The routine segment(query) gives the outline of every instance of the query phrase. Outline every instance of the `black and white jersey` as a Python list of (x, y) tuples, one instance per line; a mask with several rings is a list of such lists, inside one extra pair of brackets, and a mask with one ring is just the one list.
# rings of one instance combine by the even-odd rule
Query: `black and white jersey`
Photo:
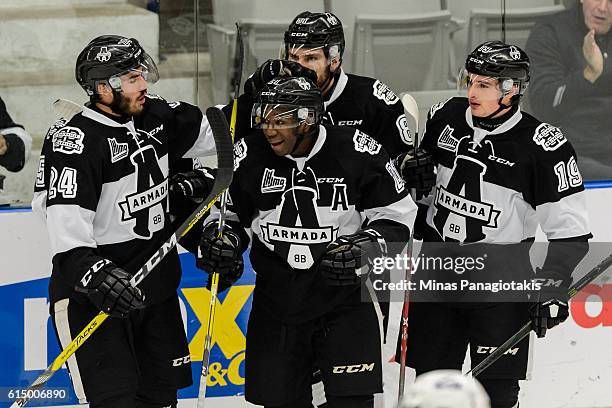
[(372, 78), (345, 73), (342, 69), (336, 78), (337, 82), (330, 97), (325, 103), (325, 115), (322, 123), (340, 126), (348, 126), (360, 130), (369, 135), (384, 146), (390, 157), (395, 158), (401, 153), (407, 151), (413, 142), (412, 137), (400, 98), (386, 85), (380, 81)]
[[(293, 322), (305, 321), (329, 310), (356, 290), (354, 287), (327, 287), (317, 270), (319, 261), (328, 244), (340, 236), (355, 233), (366, 224), (380, 233), (387, 242), (406, 242), (416, 214), (416, 206), (408, 195), (403, 181), (382, 145), (363, 132), (345, 127), (321, 126), (314, 146), (308, 157), (276, 156), (262, 133), (257, 131), (238, 141), (234, 146), (235, 172), (230, 191), (229, 220), (239, 220), (240, 226), (252, 231), (251, 263), (257, 275), (254, 304), (265, 307), (282, 321)], [(209, 219), (218, 218), (213, 212)], [(357, 286), (357, 302), (360, 291)]]
[[(53, 301), (70, 296), (76, 282), (91, 268), (105, 258), (131, 273), (135, 273), (160, 247), (172, 232), (168, 214), (168, 169), (181, 159), (209, 155), (215, 153), (215, 144), (207, 119), (197, 107), (181, 102), (168, 102), (151, 95), (146, 98), (144, 113), (120, 123), (97, 111), (87, 108), (69, 120), (61, 118), (50, 128), (43, 143), (32, 205), (34, 211), (42, 214), (46, 220), (53, 263), (50, 292)], [(141, 284), (148, 303), (154, 303), (175, 292), (181, 277), (178, 258), (175, 251), (165, 258)]]
[[(336, 77), (336, 84), (328, 100), (324, 102), (325, 112), (323, 119), (323, 125), (345, 126), (357, 129), (369, 135), (381, 144), (393, 159), (401, 153), (407, 151), (412, 144), (412, 134), (407, 121), (401, 101), (397, 95), (383, 83), (375, 79), (345, 73), (342, 69)], [(247, 94), (242, 94), (238, 100), (238, 108), (236, 128), (236, 141), (251, 132), (251, 111), (253, 104), (253, 98)], [(232, 103), (222, 108), (229, 122), (231, 117)]]
[(474, 126), (467, 98), (451, 98), (446, 102), (431, 106), (421, 146), (432, 154), (437, 165), (436, 187), (426, 201), (427, 209), (425, 239), (429, 241), (448, 241), (494, 243), (514, 243), (533, 239), (539, 224), (549, 240), (556, 240), (590, 236), (584, 188), (572, 146), (559, 129), (518, 110), (505, 122), (491, 132)]

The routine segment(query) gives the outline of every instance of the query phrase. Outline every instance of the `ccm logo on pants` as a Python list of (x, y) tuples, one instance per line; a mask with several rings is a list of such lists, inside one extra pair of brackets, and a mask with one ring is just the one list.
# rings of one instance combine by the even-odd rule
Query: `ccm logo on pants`
[(337, 374), (348, 373), (356, 373), (368, 371), (373, 371), (374, 369), (375, 363), (365, 364), (350, 365), (346, 366), (333, 366), (333, 373)]

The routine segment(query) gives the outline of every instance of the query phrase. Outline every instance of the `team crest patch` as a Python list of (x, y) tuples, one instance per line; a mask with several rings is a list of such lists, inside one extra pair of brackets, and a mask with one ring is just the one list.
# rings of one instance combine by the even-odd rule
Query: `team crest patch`
[(115, 163), (120, 160), (127, 157), (129, 152), (128, 143), (123, 143), (117, 142), (115, 138), (109, 138), (108, 141), (111, 157), (111, 163)]
[(83, 141), (84, 137), (84, 133), (79, 128), (67, 126), (60, 129), (53, 134), (52, 139), (53, 151), (66, 154), (82, 154), (84, 147)]
[(547, 123), (541, 123), (536, 129), (533, 137), (533, 141), (538, 145), (542, 147), (546, 151), (555, 151), (567, 141), (560, 129), (551, 125)]
[(445, 150), (455, 153), (457, 152), (457, 148), (459, 140), (452, 135), (454, 130), (454, 129), (447, 125), (446, 126), (440, 135), (437, 142), (438, 147)]
[(285, 190), (286, 182), (286, 178), (280, 177), (275, 176), (275, 169), (270, 169), (266, 168), (263, 177), (262, 176), (261, 193), (267, 193), (282, 192)]
[(374, 139), (368, 135), (358, 130), (355, 133), (353, 138), (355, 150), (359, 152), (366, 153), (366, 152), (372, 155), (378, 154), (381, 148), (381, 144)]
[(396, 191), (399, 193), (403, 191), (405, 187), (405, 182), (397, 170), (396, 166), (391, 162), (393, 161), (389, 161), (385, 166), (389, 174), (393, 177)]
[(385, 84), (377, 80), (373, 85), (373, 95), (384, 102), (388, 105), (396, 104), (399, 100), (398, 96)]
[(234, 144), (234, 170), (235, 172), (238, 168), (240, 163), (247, 155), (247, 146), (244, 140), (245, 139), (240, 140)]
[(68, 120), (64, 118), (60, 118), (54, 123), (48, 131), (46, 136), (45, 139), (49, 139), (48, 138), (53, 136), (56, 132), (65, 126), (68, 122)]
[(406, 116), (403, 114), (398, 117), (396, 121), (396, 126), (398, 129), (401, 138), (404, 143), (408, 145), (412, 145), (413, 141), (411, 133)]

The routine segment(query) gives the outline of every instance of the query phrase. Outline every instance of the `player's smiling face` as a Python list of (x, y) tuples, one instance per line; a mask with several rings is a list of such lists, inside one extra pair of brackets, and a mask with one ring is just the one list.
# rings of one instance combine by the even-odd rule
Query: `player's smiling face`
[(585, 24), (589, 30), (595, 30), (596, 34), (607, 34), (612, 26), (612, 0), (581, 0)]

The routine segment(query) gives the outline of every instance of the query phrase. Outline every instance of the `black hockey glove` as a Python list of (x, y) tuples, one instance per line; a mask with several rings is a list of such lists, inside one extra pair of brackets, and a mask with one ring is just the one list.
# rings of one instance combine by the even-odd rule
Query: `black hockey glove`
[(274, 59), (269, 59), (256, 69), (256, 70), (245, 82), (244, 88), (245, 92), (253, 97), (271, 80), (277, 77), (283, 76), (303, 77), (312, 80), (315, 84), (317, 81), (317, 76), (315, 71), (305, 67), (294, 61)]
[(170, 197), (171, 201), (174, 195), (179, 195), (195, 199), (203, 199), (208, 195), (214, 183), (214, 176), (204, 169), (198, 169), (185, 172), (181, 172), (171, 176), (169, 185)]
[(543, 272), (538, 268), (536, 271), (536, 282), (540, 283), (540, 289), (531, 295), (530, 315), (532, 323), (532, 327), (538, 337), (544, 337), (548, 329), (558, 325), (566, 320), (569, 315), (568, 300), (568, 286), (565, 282), (564, 278), (555, 273), (549, 273)]
[(78, 283), (75, 289), (79, 292), (85, 293), (96, 308), (108, 314), (112, 317), (126, 318), (130, 312), (144, 307), (145, 296), (140, 288), (131, 286), (130, 281), (132, 275), (117, 266), (108, 260), (103, 260), (99, 262), (107, 262), (102, 268), (95, 272), (95, 266), (91, 268)]
[[(217, 292), (220, 293), (232, 286), (235, 282), (239, 280), (243, 273), (244, 269), (244, 265), (242, 257), (238, 258), (234, 264), (234, 268), (226, 274), (220, 274), (219, 279)], [(208, 274), (207, 287), (210, 291), (212, 284), (212, 274)]]
[(386, 255), (386, 243), (380, 234), (376, 231), (372, 229), (366, 229), (353, 234), (339, 237), (334, 241), (328, 245), (320, 263), (319, 270), (329, 286), (347, 286), (360, 284), (362, 278), (367, 276), (373, 267), (374, 258), (380, 257)]
[(243, 267), (242, 265), (242, 257), (241, 240), (237, 233), (227, 224), (223, 231), (222, 238), (218, 238), (218, 223), (214, 221), (209, 223), (204, 227), (198, 248), (197, 267), (209, 273), (216, 272), (220, 273), (220, 283), (222, 279), (231, 285), (241, 276)]
[(400, 154), (394, 161), (397, 169), (406, 183), (406, 187), (410, 189), (414, 188), (416, 192), (416, 199), (418, 200), (424, 196), (427, 196), (436, 183), (436, 176), (434, 172), (435, 164), (432, 155), (423, 149), (417, 147), (416, 152), (412, 149), (405, 153)]

